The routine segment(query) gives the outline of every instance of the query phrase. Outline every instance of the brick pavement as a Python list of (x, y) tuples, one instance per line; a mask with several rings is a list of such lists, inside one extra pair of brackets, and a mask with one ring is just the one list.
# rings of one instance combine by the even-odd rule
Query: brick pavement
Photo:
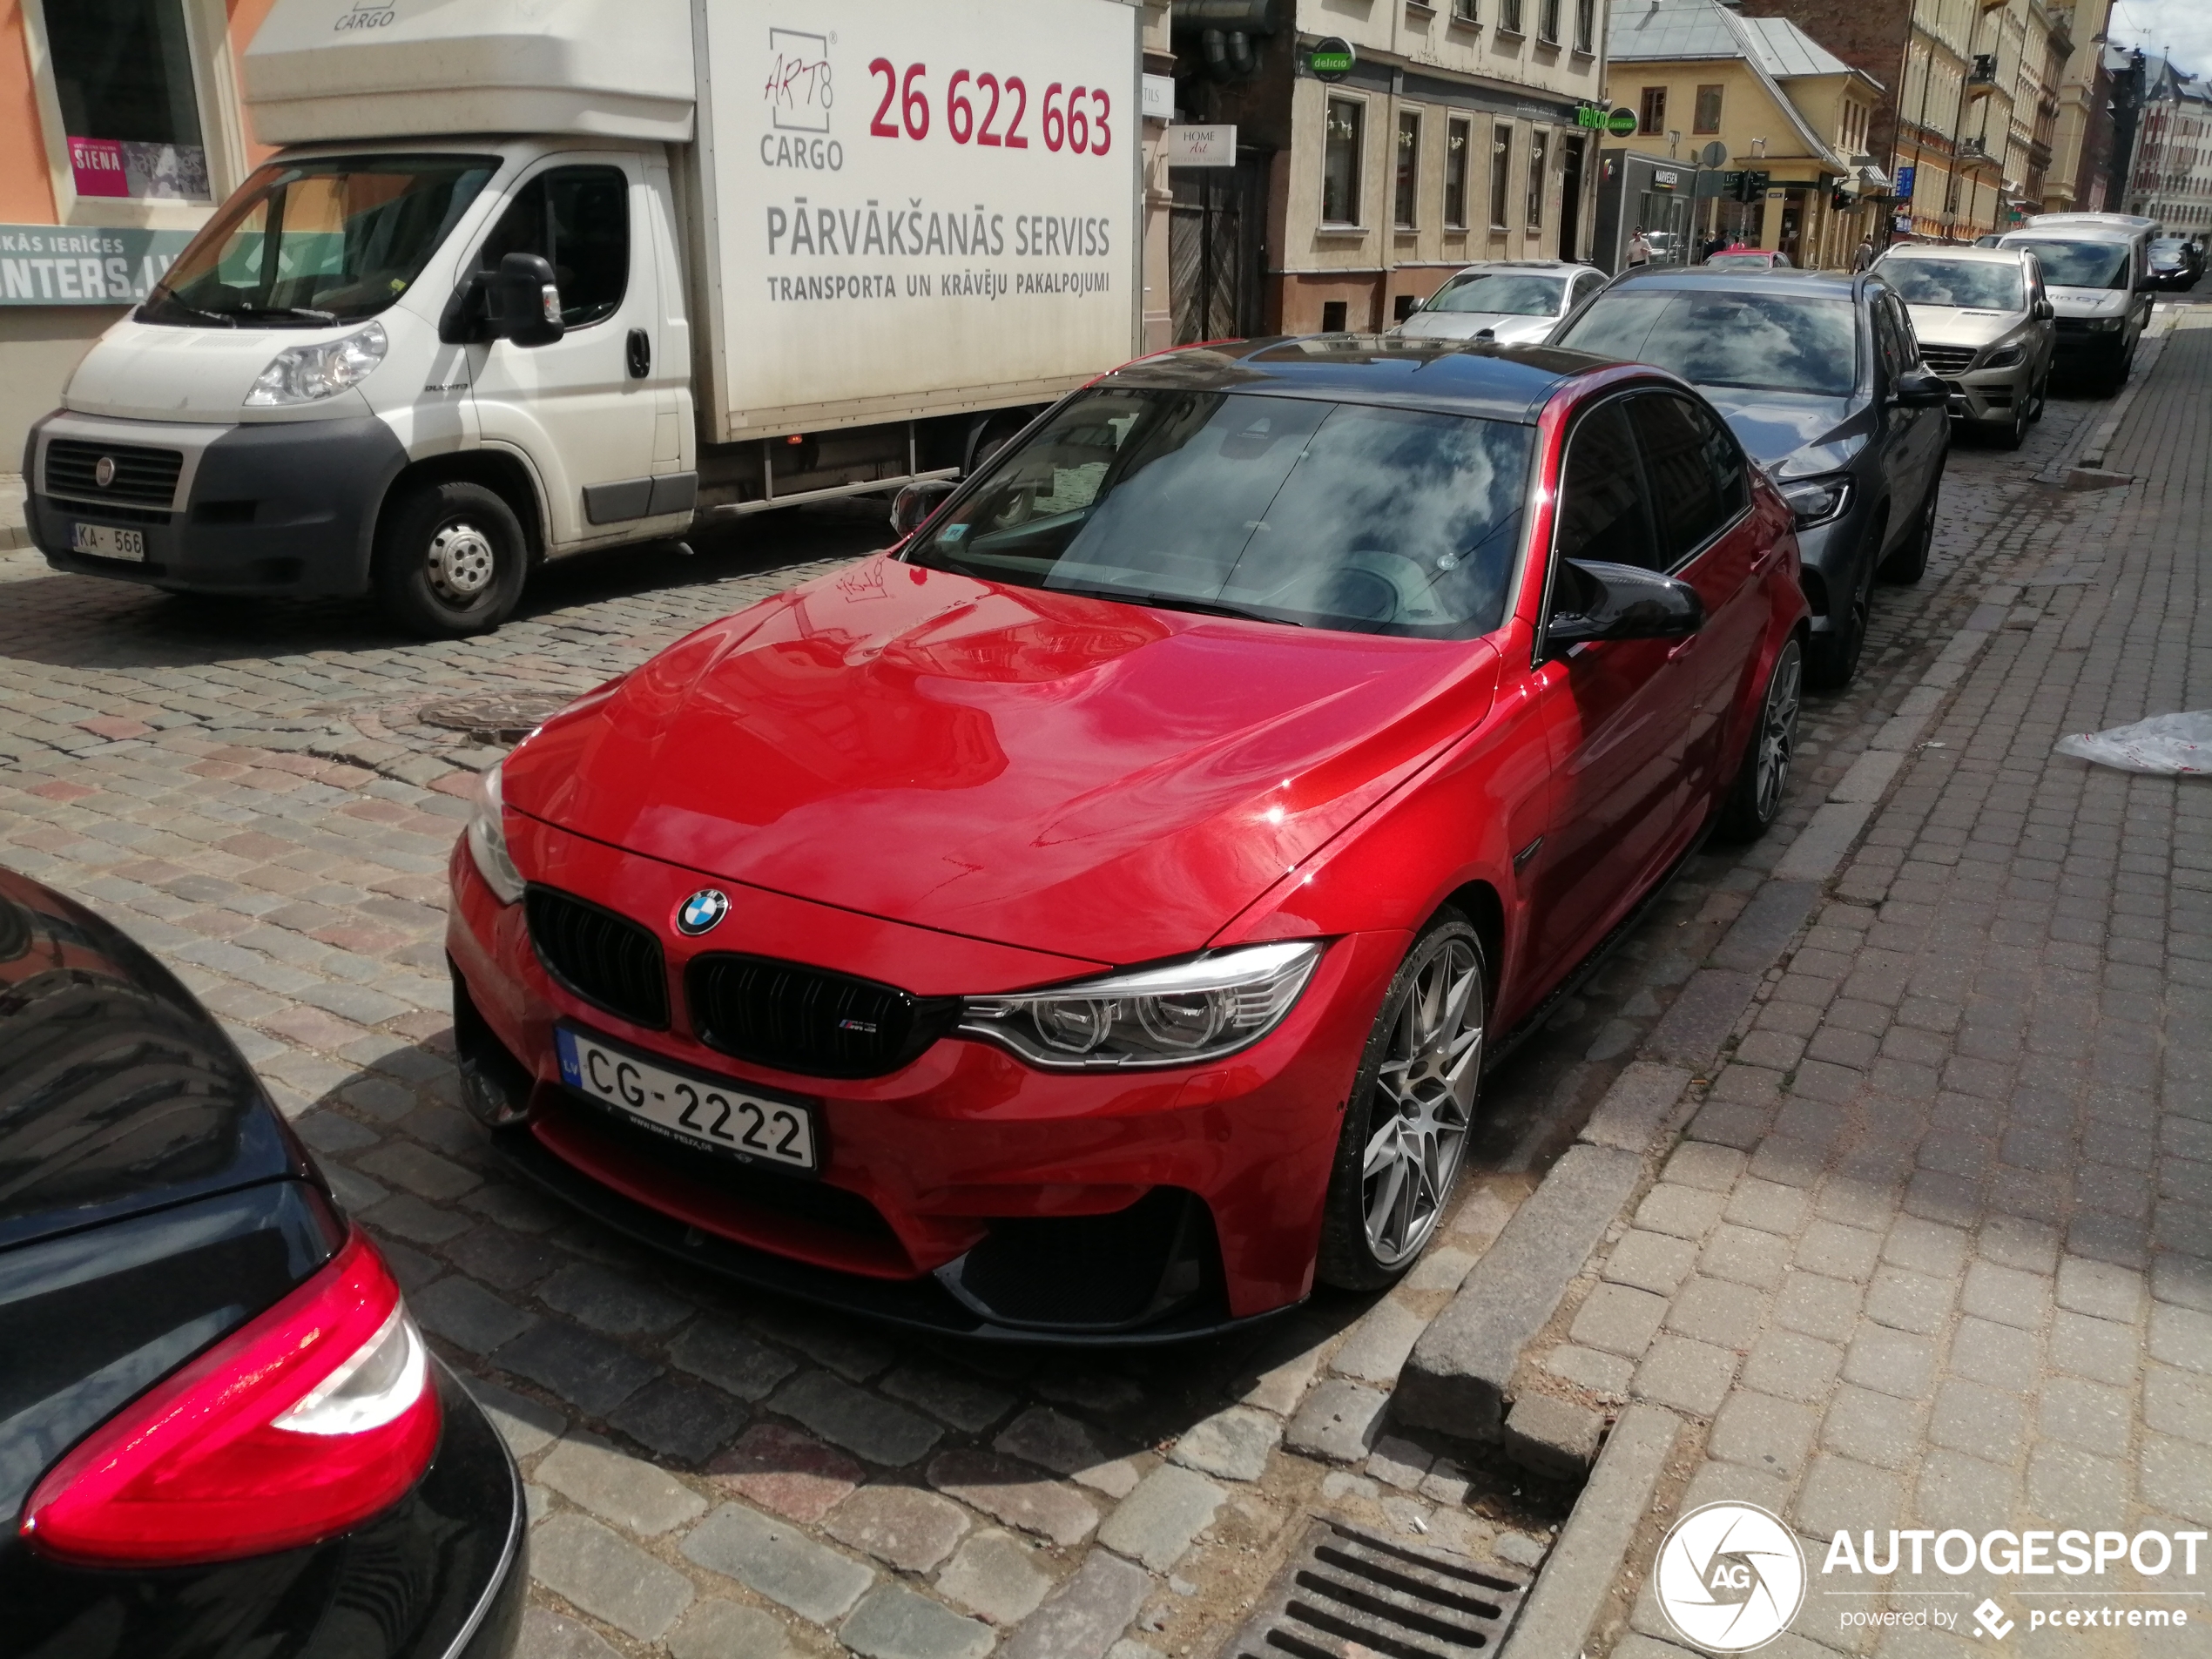
[(1805, 1535), (1813, 1571), (1805, 1611), (1770, 1652), (1962, 1656), (1989, 1644), (1939, 1630), (1844, 1629), (1844, 1609), (1966, 1610), (1992, 1595), (2020, 1627), (2011, 1639), (2024, 1654), (2085, 1651), (2082, 1630), (2029, 1631), (2031, 1611), (2092, 1604), (2188, 1610), (2192, 1631), (2097, 1631), (2097, 1654), (2212, 1652), (2206, 1576), (2150, 1578), (2122, 1563), (2065, 1595), (2065, 1581), (1908, 1570), (1892, 1580), (1822, 1576), (1831, 1533), (1964, 1527), (2202, 1530), (2212, 1526), (2212, 784), (2123, 774), (2052, 754), (2058, 736), (2212, 703), (2212, 635), (2202, 606), (2204, 516), (2212, 497), (2212, 334), (2191, 314), (2130, 412), (2106, 465), (2138, 477), (2132, 488), (2067, 496), (1995, 536), (1984, 567), (1986, 648), (1917, 748), (1793, 952), (1774, 974), (1662, 1177), (1615, 1238), (1548, 1361), (1684, 1415), (1686, 1453), (1622, 1582), (1604, 1650), (1625, 1659), (1680, 1655), (1644, 1577), (1666, 1519), (1722, 1497), (1759, 1502)]
[(399, 644), (355, 610), (324, 604), (216, 610), (47, 571), (33, 554), (0, 556), (0, 858), (85, 899), (154, 948), (223, 1016), (364, 1222), (385, 1243), (440, 1353), (480, 1383), (524, 1465), (536, 1526), (530, 1654), (865, 1652), (873, 1659), (968, 1659), (1001, 1643), (1017, 1659), (1137, 1659), (1211, 1649), (1315, 1507), (1432, 1545), (1534, 1565), (1557, 1501), (1402, 1439), (1366, 1445), (1406, 1350), (1638, 1045), (1946, 634), (1979, 602), (1981, 562), (2020, 540), (2019, 495), (2091, 406), (2061, 404), (2020, 456), (1965, 451), (1956, 457), (1932, 572), (1919, 590), (1883, 591), (1860, 687), (1809, 705), (1803, 767), (1778, 833), (1749, 856), (1703, 856), (1604, 971), (1490, 1087), (1477, 1179), (1432, 1256), (1388, 1298), (1325, 1298), (1271, 1332), (1163, 1357), (988, 1356), (910, 1340), (738, 1293), (654, 1260), (496, 1178), (457, 1102), (447, 1053), (441, 873), (471, 773), (500, 752), (415, 718), (428, 698), (489, 689), (579, 691), (696, 625), (877, 539), (857, 513), (776, 521), (756, 550), (628, 555), (550, 574), (521, 617), (489, 640)]

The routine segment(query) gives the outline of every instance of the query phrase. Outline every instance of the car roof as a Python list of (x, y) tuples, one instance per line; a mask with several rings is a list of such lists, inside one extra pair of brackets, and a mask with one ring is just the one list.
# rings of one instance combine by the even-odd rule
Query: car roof
[(1776, 294), (1788, 297), (1852, 299), (1869, 283), (1880, 284), (1882, 280), (1870, 273), (1777, 267), (1763, 272), (1750, 269), (1714, 270), (1700, 267), (1636, 267), (1615, 279), (1606, 292), (1611, 293), (1628, 287), (1668, 290), (1718, 290), (1734, 293)]
[(1499, 345), (1488, 341), (1339, 334), (1223, 342), (1184, 348), (1135, 360), (1092, 383), (1101, 387), (1293, 396), (1425, 409), (1528, 424), (1561, 386), (1584, 374), (1620, 367), (1613, 358), (1536, 345)]
[(2033, 255), (2033, 250), (2023, 247), (1984, 247), (1977, 246), (1931, 243), (1895, 246), (1885, 252), (1878, 264), (1893, 260), (1900, 261), (1920, 259), (1968, 260), (2016, 266)]
[(1578, 272), (1592, 270), (1597, 268), (1583, 261), (1553, 260), (1499, 260), (1471, 262), (1453, 273), (1458, 275), (1480, 272), (1502, 271), (1525, 271), (1542, 273)]

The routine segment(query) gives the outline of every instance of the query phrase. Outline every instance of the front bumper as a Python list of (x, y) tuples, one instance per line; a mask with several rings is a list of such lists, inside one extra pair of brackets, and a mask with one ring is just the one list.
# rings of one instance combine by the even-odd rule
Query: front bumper
[[(54, 569), (179, 590), (242, 595), (358, 596), (367, 591), (377, 511), (391, 482), (407, 463), (406, 452), (389, 426), (373, 415), (260, 424), (197, 426), (56, 412), (33, 426), (25, 450), (26, 518), (31, 538)], [(167, 500), (103, 500), (98, 486), (71, 485), (50, 475), (51, 450), (56, 442), (174, 457), (176, 482)], [(71, 551), (72, 527), (77, 523), (138, 531), (145, 541), (144, 562), (89, 556)]]
[[(643, 1242), (745, 1281), (912, 1326), (977, 1338), (1129, 1342), (1182, 1339), (1295, 1305), (1307, 1295), (1344, 1108), (1373, 1015), (1407, 941), (1395, 934), (1356, 934), (1333, 942), (1286, 1020), (1256, 1046), (1211, 1065), (1123, 1073), (1042, 1070), (982, 1042), (943, 1037), (889, 1075), (840, 1080), (782, 1072), (735, 1060), (701, 1043), (684, 1011), (684, 966), (701, 945), (658, 926), (674, 1010), (667, 1029), (645, 1029), (580, 999), (551, 979), (530, 943), (523, 906), (500, 906), (457, 844), (448, 946), (455, 976), (456, 1033), (471, 1109), (497, 1123), (495, 1143), (518, 1173)], [(645, 1133), (561, 1083), (552, 1033), (563, 1021), (695, 1070), (813, 1104), (826, 1150), (818, 1179), (748, 1165)], [(970, 958), (962, 973), (984, 971), (968, 942), (875, 921), (856, 934), (803, 901), (748, 892), (724, 880), (745, 950), (944, 995), (914, 948)], [(509, 817), (517, 862), (545, 881), (651, 927), (708, 878)], [(970, 994), (1022, 988), (1001, 982), (965, 984)]]
[(1952, 392), (1947, 411), (1952, 418), (1967, 423), (1986, 423), (2009, 428), (2014, 421), (2018, 408), (2033, 401), (2034, 365), (2026, 361), (2004, 368), (1986, 368), (1944, 377)]
[(2089, 325), (2092, 319), (2058, 318), (2054, 335), (2055, 354), (2063, 361), (2112, 361), (2124, 355), (2133, 342), (2123, 318), (2119, 327), (2107, 329), (2093, 329)]

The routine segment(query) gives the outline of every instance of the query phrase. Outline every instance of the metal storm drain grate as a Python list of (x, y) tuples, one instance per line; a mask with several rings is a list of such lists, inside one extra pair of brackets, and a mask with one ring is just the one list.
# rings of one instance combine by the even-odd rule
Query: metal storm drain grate
[(426, 705), (419, 710), (416, 717), (422, 724), (465, 732), (490, 741), (518, 742), (576, 698), (573, 693), (523, 691), (457, 697)]
[(1496, 1653), (1528, 1588), (1527, 1581), (1457, 1559), (1403, 1547), (1324, 1518), (1312, 1522), (1297, 1554), (1277, 1577), (1231, 1644), (1223, 1651), (1223, 1659), (1448, 1659)]

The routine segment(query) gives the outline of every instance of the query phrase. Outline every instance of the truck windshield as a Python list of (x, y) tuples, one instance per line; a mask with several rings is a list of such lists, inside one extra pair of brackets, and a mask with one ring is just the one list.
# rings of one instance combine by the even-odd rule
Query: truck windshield
[(1500, 626), (1520, 533), (1532, 443), (1529, 428), (1480, 418), (1265, 395), (1097, 388), (1063, 403), (1025, 443), (1003, 454), (907, 556), (914, 563), (1012, 585), (1341, 631), (1427, 637), (1470, 638)]
[(2021, 271), (2019, 266), (1984, 260), (1907, 258), (1883, 260), (1878, 271), (1909, 305), (2015, 312), (2026, 309)]
[(2052, 287), (2102, 289), (2128, 287), (2129, 247), (2124, 243), (2063, 240), (2041, 240), (2012, 238), (2001, 246), (2032, 251), (2040, 258), (2047, 284)]
[(496, 157), (448, 155), (326, 158), (262, 167), (189, 245), (136, 314), (144, 322), (190, 327), (327, 327), (368, 318), (387, 308), (412, 285), (432, 254), (497, 168)]

